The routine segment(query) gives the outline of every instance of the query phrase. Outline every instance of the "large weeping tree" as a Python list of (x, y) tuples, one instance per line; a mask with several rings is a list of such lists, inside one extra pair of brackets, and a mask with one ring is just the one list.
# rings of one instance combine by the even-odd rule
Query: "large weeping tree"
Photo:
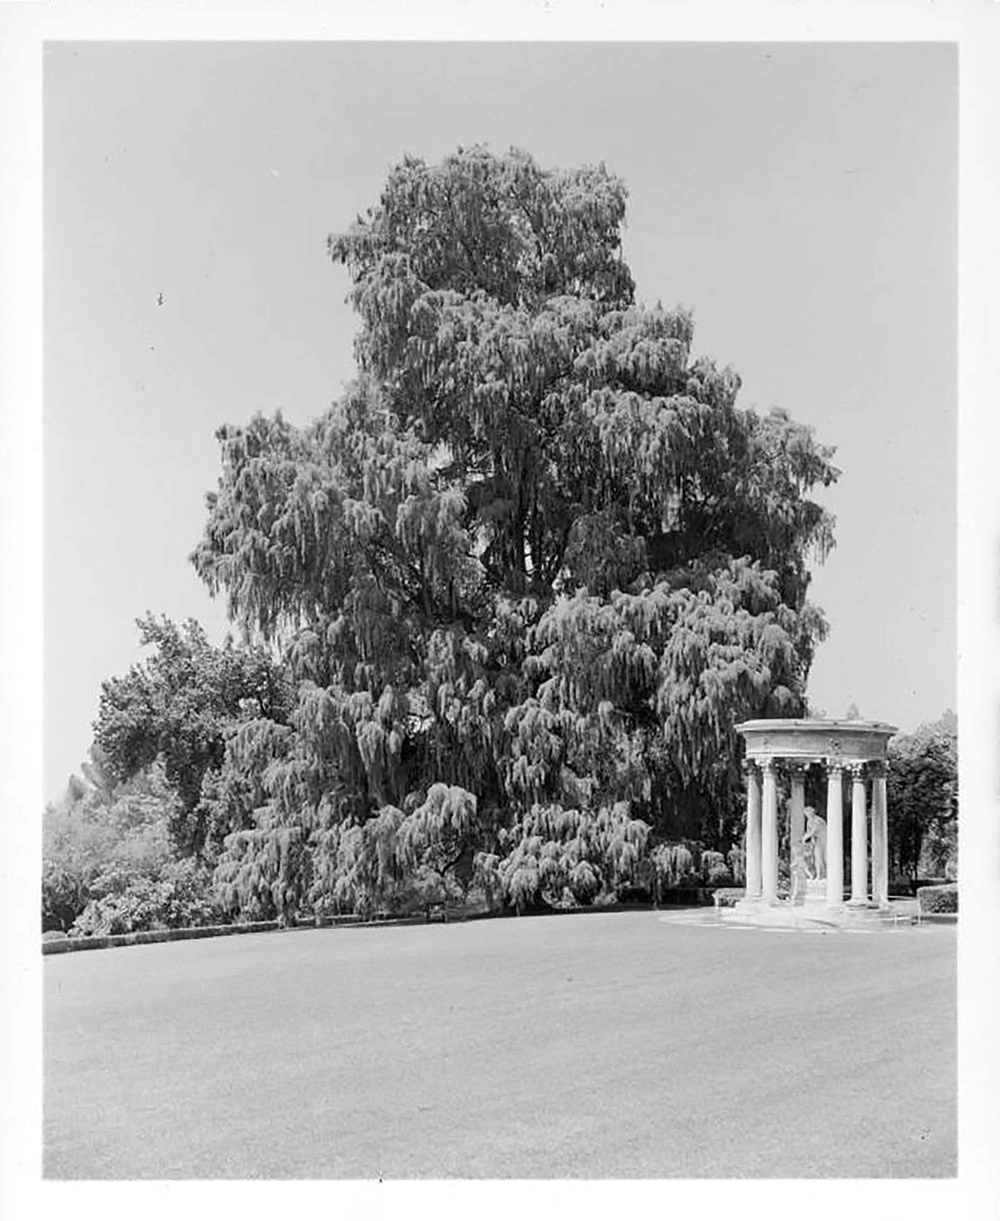
[(234, 907), (286, 910), (304, 899), (373, 906), (418, 885), (448, 889), (477, 879), (507, 902), (597, 897), (629, 883), (656, 840), (689, 836), (726, 848), (738, 786), (736, 724), (742, 717), (803, 714), (806, 678), (824, 619), (807, 601), (808, 563), (832, 547), (831, 518), (809, 495), (837, 478), (831, 451), (781, 411), (764, 416), (737, 406), (738, 376), (692, 353), (692, 319), (686, 311), (639, 306), (621, 244), (626, 188), (602, 167), (547, 172), (521, 151), (499, 156), (475, 147), (433, 166), (409, 157), (390, 174), (379, 203), (329, 244), (330, 256), (347, 270), (360, 325), (357, 380), (324, 418), (301, 430), (277, 417), (221, 429), (222, 474), (193, 563), (248, 635), (279, 650), (299, 693), (289, 724), (249, 718), (229, 737), (217, 798), (248, 804), (218, 868)]

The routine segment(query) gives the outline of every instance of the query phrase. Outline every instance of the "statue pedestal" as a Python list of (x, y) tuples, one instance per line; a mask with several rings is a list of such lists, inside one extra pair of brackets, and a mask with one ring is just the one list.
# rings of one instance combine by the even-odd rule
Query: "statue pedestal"
[(811, 878), (807, 880), (805, 892), (805, 905), (826, 905), (827, 897), (827, 884), (826, 879)]
[(767, 904), (761, 899), (741, 899), (731, 908), (720, 911), (719, 916), (724, 922), (770, 927), (776, 926), (817, 930), (830, 930), (859, 927), (868, 930), (894, 928), (898, 922), (909, 923), (916, 917), (916, 900), (898, 900), (881, 909), (873, 904), (852, 907), (846, 903), (834, 908), (827, 907), (827, 883), (825, 879), (807, 879), (803, 895), (795, 901), (781, 900), (774, 904)]

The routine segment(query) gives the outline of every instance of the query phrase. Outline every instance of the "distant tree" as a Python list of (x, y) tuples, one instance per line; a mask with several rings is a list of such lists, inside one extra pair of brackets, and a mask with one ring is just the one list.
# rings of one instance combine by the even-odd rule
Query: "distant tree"
[(896, 871), (901, 875), (914, 878), (920, 875), (943, 876), (957, 868), (958, 783), (957, 762), (958, 729), (955, 714), (949, 709), (938, 722), (921, 726), (913, 735), (898, 735), (890, 741), (888, 751), (887, 790), (890, 849)]
[(112, 788), (100, 792), (76, 774), (70, 777), (61, 800), (45, 805), (42, 821), (42, 931), (53, 929), (67, 931), (85, 907), (91, 896), (91, 885), (113, 853), (117, 838), (113, 824), (105, 815), (112, 800)]
[(222, 647), (212, 646), (200, 625), (192, 620), (183, 625), (149, 616), (137, 621), (141, 644), (155, 650), (149, 659), (132, 666), (126, 675), (103, 682), (98, 717), (93, 730), (103, 769), (114, 781), (125, 782), (160, 759), (166, 780), (179, 800), (170, 828), (182, 853), (199, 853), (210, 847), (213, 829), (220, 838), (230, 828), (212, 828), (202, 800), (205, 777), (220, 770), (225, 760), (227, 737), (239, 723), (253, 717), (286, 718), (293, 699), (282, 671), (264, 649), (240, 648), (228, 640)]
[(183, 748), (179, 775), (193, 752), (188, 801), (207, 773), (234, 832), (220, 858), (218, 875), (233, 902), (259, 902), (277, 886), (285, 905), (333, 894), (359, 904), (397, 894), (414, 871), (465, 879), (472, 859), (483, 882), (517, 905), (565, 891), (584, 902), (625, 882), (653, 838), (702, 833), (723, 847), (739, 811), (737, 719), (803, 712), (806, 677), (825, 622), (807, 600), (808, 562), (832, 547), (832, 519), (808, 494), (836, 479), (831, 452), (781, 410), (763, 416), (736, 406), (738, 376), (691, 352), (693, 325), (686, 311), (638, 306), (621, 247), (626, 188), (602, 167), (546, 172), (523, 152), (497, 156), (475, 147), (433, 166), (409, 157), (390, 174), (379, 204), (329, 246), (350, 276), (361, 327), (356, 346), (360, 377), (328, 415), (302, 430), (277, 417), (219, 430), (223, 471), (193, 563), (248, 636), (278, 650), (299, 695), (292, 715), (251, 717), (225, 742), (210, 734)]
[(86, 779), (72, 778), (63, 799), (45, 809), (42, 827), (42, 927), (70, 930), (92, 904), (129, 890), (132, 886), (160, 882), (176, 861), (169, 828), (177, 813), (177, 800), (158, 765), (140, 771), (125, 784), (109, 785), (97, 750), (83, 769)]

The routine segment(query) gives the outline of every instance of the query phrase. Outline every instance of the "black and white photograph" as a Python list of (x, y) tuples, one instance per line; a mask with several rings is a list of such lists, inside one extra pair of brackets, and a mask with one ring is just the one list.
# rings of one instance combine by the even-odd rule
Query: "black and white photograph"
[(966, 180), (959, 38), (821, 37), (610, 37), (467, 35), (241, 36), (237, 21), (217, 36), (67, 34), (38, 42), (40, 405), (33, 428), (41, 462), (37, 501), (39, 778), (25, 789), (27, 915), (39, 1071), (28, 1112), (42, 1201), (60, 1185), (269, 1181), (356, 1184), (565, 1182), (586, 1212), (586, 1181), (644, 1191), (617, 1207), (663, 1207), (694, 1180), (741, 1210), (740, 1181), (798, 1181), (813, 1217), (858, 1206), (826, 1191), (865, 1179), (882, 1215), (922, 1216), (919, 1200), (955, 1200), (961, 1171), (984, 1163), (961, 1080), (988, 981), (975, 928), (998, 918), (995, 892), (977, 900), (968, 879), (996, 873), (996, 775), (965, 785), (984, 734), (995, 763), (1000, 711), (993, 638), (971, 659), (969, 628), (993, 617), (999, 568), (968, 585), (961, 573), (1000, 551), (967, 527), (984, 454), (963, 346)]

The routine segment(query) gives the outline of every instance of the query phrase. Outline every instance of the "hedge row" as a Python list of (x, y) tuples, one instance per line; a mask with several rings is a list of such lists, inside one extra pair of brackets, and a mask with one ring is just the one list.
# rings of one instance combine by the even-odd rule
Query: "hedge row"
[(954, 883), (942, 885), (921, 887), (917, 893), (920, 915), (945, 914), (958, 914), (958, 886)]

